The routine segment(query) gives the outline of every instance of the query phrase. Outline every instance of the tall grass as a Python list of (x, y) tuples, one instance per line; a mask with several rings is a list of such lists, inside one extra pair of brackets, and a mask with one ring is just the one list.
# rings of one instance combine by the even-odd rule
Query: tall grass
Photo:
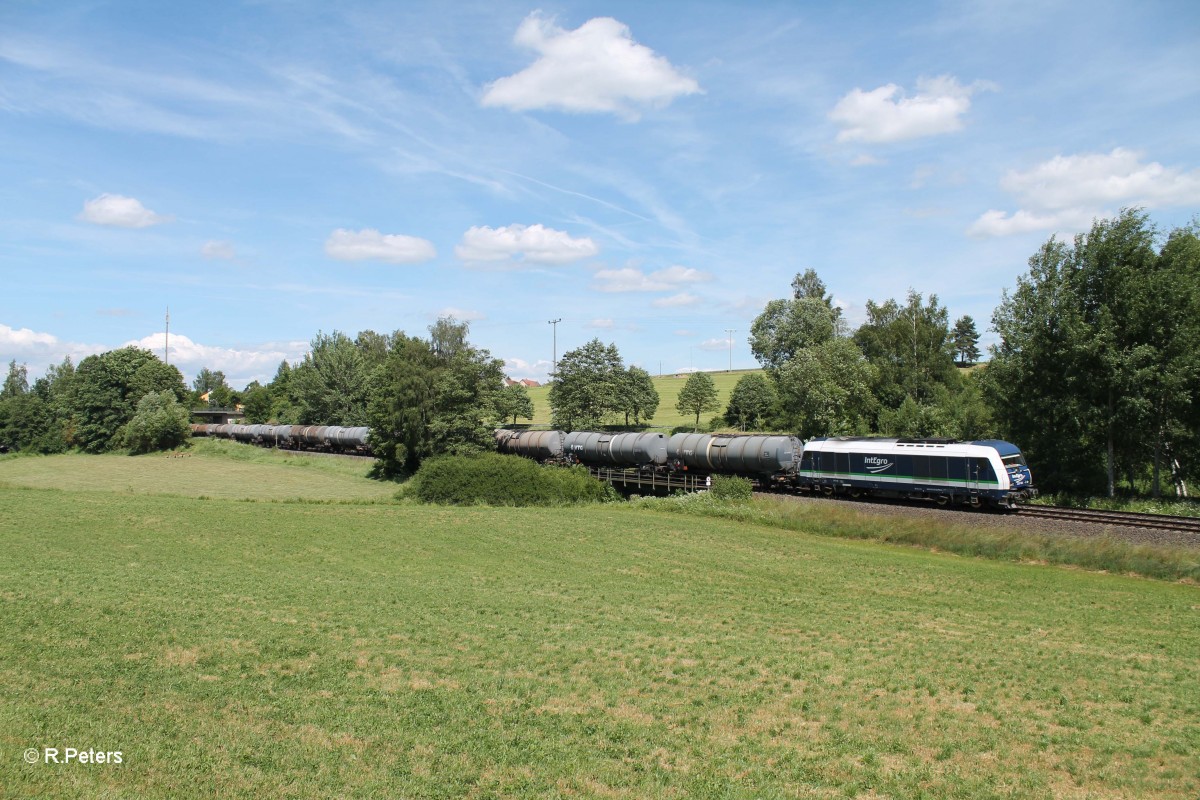
[(1134, 544), (1109, 537), (1084, 538), (1044, 534), (1008, 528), (995, 528), (929, 519), (898, 516), (880, 517), (830, 505), (801, 504), (774, 498), (755, 498), (752, 503), (727, 503), (708, 492), (664, 498), (638, 498), (633, 501), (638, 507), (666, 512), (727, 519), (824, 536), (873, 540), (996, 560), (1070, 565), (1096, 570), (1168, 580), (1200, 581), (1200, 549)]

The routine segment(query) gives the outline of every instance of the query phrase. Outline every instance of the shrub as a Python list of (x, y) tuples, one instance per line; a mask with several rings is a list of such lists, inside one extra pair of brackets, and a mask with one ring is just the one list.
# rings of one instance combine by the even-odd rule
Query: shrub
[(742, 477), (713, 475), (711, 481), (710, 491), (714, 498), (725, 501), (742, 502), (749, 501), (753, 494), (753, 488), (750, 480)]
[(138, 403), (136, 413), (123, 429), (123, 442), (134, 454), (174, 448), (190, 440), (191, 433), (188, 410), (178, 403), (172, 391), (165, 390), (161, 392), (148, 392)]
[(524, 457), (489, 453), (475, 456), (448, 456), (426, 460), (414, 477), (412, 492), (418, 500), (429, 503), (461, 505), (484, 504), (498, 506), (558, 506), (603, 501), (612, 497), (612, 488), (593, 478), (581, 467), (564, 468), (544, 467)]

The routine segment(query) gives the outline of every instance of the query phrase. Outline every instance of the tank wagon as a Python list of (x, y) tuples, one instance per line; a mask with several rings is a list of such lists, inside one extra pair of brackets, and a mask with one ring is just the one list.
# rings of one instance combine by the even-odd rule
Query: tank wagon
[(798, 438), (786, 436), (741, 436), (679, 433), (670, 438), (668, 448), (672, 462), (678, 468), (705, 473), (731, 474), (761, 479), (786, 479), (795, 474), (803, 446)]
[(574, 462), (586, 465), (651, 470), (664, 467), (668, 464), (668, 441), (663, 433), (642, 433), (572, 432), (566, 434), (564, 447), (567, 457)]
[(308, 450), (347, 453), (370, 454), (370, 447), (368, 442), (369, 428), (365, 427), (274, 425), (192, 424), (192, 436), (205, 436), (235, 440), (243, 443), (297, 450)]
[(561, 431), (518, 431), (498, 428), (494, 433), (498, 452), (507, 454), (518, 455), (540, 461), (557, 461), (563, 458), (565, 433)]
[(494, 432), (499, 452), (526, 456), (540, 461), (574, 463), (587, 466), (654, 471), (733, 474), (760, 479), (781, 479), (795, 474), (803, 446), (797, 438), (785, 436), (749, 436), (694, 434), (678, 434), (669, 438), (665, 434), (649, 432), (543, 431), (518, 431), (501, 429)]
[(826, 495), (845, 494), (855, 497), (867, 495), (932, 500), (941, 505), (961, 503), (977, 507), (984, 505), (1012, 508), (1017, 501), (1037, 496), (1030, 471), (1017, 446), (997, 439), (966, 442), (941, 439), (897, 439), (854, 437), (815, 438), (805, 444), (795, 482), (798, 487), (818, 491)]

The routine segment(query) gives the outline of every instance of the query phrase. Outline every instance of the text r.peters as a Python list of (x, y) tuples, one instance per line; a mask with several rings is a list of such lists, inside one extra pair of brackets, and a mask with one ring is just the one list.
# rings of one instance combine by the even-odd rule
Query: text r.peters
[(65, 764), (69, 763), (92, 764), (123, 764), (123, 751), (96, 751), (95, 749), (81, 750), (69, 747), (62, 749), (47, 747), (44, 750), (44, 763)]

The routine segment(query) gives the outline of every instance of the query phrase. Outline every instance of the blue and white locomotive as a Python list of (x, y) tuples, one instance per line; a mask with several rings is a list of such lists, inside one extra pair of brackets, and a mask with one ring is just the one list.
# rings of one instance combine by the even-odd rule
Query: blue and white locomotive
[(845, 494), (855, 497), (868, 495), (932, 500), (942, 505), (963, 503), (974, 507), (987, 506), (1012, 507), (1018, 501), (1037, 496), (1030, 471), (1017, 446), (1001, 440), (958, 441), (941, 439), (904, 439), (864, 437), (829, 437), (813, 439), (805, 444), (796, 478), (798, 486), (828, 495)]

